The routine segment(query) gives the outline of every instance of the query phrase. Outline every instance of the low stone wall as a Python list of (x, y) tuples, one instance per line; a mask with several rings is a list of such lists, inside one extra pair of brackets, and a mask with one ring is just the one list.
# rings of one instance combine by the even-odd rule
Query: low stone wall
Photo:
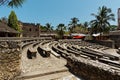
[(120, 68), (119, 70), (111, 69), (113, 68), (105, 64), (101, 63), (100, 63), (96, 61), (91, 60), (82, 58), (70, 57), (68, 57), (67, 60), (67, 65), (70, 71), (72, 72), (79, 77), (79, 76), (83, 78), (85, 80), (120, 80)]
[(98, 40), (89, 40), (88, 42), (96, 43), (107, 47), (114, 48), (115, 48), (115, 44), (114, 41), (110, 40), (100, 40), (102, 41)]
[(117, 50), (120, 46), (120, 40), (115, 40), (115, 48), (117, 48)]
[(115, 47), (118, 48), (120, 47), (120, 30), (118, 30), (110, 32), (110, 39), (114, 41), (115, 43)]
[(116, 34), (114, 35), (110, 35), (111, 40), (113, 40), (115, 44), (115, 48), (119, 48), (120, 46), (120, 34)]
[(0, 44), (0, 80), (12, 80), (17, 76), (20, 74), (20, 58), (21, 60), (20, 56), (21, 52), (20, 54), (20, 48), (18, 44), (18, 42), (10, 41), (1, 41)]

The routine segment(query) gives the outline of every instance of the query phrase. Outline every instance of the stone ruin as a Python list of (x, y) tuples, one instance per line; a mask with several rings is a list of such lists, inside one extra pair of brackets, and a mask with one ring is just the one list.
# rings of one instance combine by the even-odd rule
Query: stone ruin
[(20, 48), (18, 44), (18, 42), (5, 41), (1, 41), (0, 44), (0, 80), (12, 80), (17, 76), (20, 74), (20, 65), (19, 67), (20, 63), (20, 58), (21, 60), (20, 56), (21, 52), (20, 54)]
[[(99, 62), (99, 59), (91, 60), (93, 59), (88, 58), (84, 58), (79, 54), (78, 53), (76, 48), (76, 52), (69, 49), (70, 50), (63, 48), (66, 46), (62, 45), (65, 42), (60, 41), (57, 43), (61, 43), (61, 45), (54, 42), (54, 43), (51, 42), (52, 46), (53, 44), (52, 49), (57, 52), (53, 55), (56, 55), (58, 53), (62, 56), (67, 60), (67, 65), (66, 65), (71, 72), (76, 75), (82, 77), (86, 80), (120, 80), (120, 68), (113, 66), (102, 63)], [(21, 51), (22, 47), (20, 47), (21, 42), (17, 41), (1, 41), (0, 44), (0, 80), (10, 80), (17, 79), (15, 78), (21, 74), (20, 65), (21, 55)], [(36, 44), (34, 40), (33, 41), (29, 40), (25, 40), (25, 44), (23, 48), (24, 48), (29, 44), (35, 43), (36, 46)], [(87, 45), (89, 44), (81, 42), (83, 43), (79, 44), (81, 46), (85, 45), (89, 46)], [(67, 42), (69, 42), (65, 44), (71, 43), (72, 46), (73, 42), (71, 42), (65, 41)], [(77, 44), (82, 41), (75, 41), (76, 43)], [(44, 46), (42, 45), (43, 50), (44, 52)], [(43, 42), (43, 40), (39, 41), (42, 42)], [(70, 45), (68, 45), (69, 47), (70, 49)], [(46, 43), (45, 40), (44, 43)], [(95, 46), (94, 44), (93, 48)], [(75, 54), (77, 55), (72, 55)], [(37, 44), (39, 44), (38, 42)], [(100, 45), (99, 47), (101, 47)]]
[(85, 79), (86, 80), (120, 80), (120, 69), (116, 69), (116, 70), (113, 68), (107, 65), (100, 63), (96, 61), (91, 60), (82, 58), (78, 58), (69, 56), (67, 59), (67, 66), (72, 73)]

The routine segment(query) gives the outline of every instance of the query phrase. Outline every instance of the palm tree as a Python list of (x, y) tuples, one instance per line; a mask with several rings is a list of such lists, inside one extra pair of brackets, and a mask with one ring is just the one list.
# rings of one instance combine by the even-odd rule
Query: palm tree
[(57, 29), (57, 32), (59, 36), (59, 38), (61, 38), (62, 39), (64, 35), (66, 29), (65, 25), (61, 23), (61, 24), (58, 25), (56, 31)]
[(110, 31), (114, 31), (117, 30), (118, 26), (114, 25), (111, 25), (110, 27)]
[(12, 7), (17, 7), (22, 6), (22, 5), (25, 0), (0, 0), (0, 5), (2, 5), (6, 4), (11, 7), (14, 8)]
[(70, 32), (74, 32), (74, 28), (76, 27), (78, 22), (79, 22), (79, 19), (75, 17), (71, 18), (70, 24), (67, 25), (71, 26), (69, 28)]
[(92, 14), (95, 18), (95, 20), (93, 20), (90, 22), (92, 27), (92, 28), (91, 31), (92, 29), (91, 33), (97, 33), (108, 32), (109, 30), (110, 25), (109, 21), (112, 20), (114, 21), (115, 20), (114, 15), (111, 10), (111, 9), (104, 6), (101, 7), (103, 8), (99, 7), (98, 12), (98, 14)]
[(88, 33), (89, 22), (85, 22), (83, 23), (83, 27), (86, 33), (87, 31)]
[(53, 25), (52, 27), (50, 23), (46, 23), (47, 32), (48, 31), (52, 32), (51, 31), (53, 30)]
[(88, 22), (84, 22), (83, 25), (85, 28), (88, 28), (89, 24)]
[(42, 26), (41, 24), (40, 29), (42, 32), (47, 32), (47, 30), (46, 26)]
[(86, 23), (81, 24), (83, 23), (77, 24), (78, 25), (74, 28), (74, 32), (81, 33), (88, 33), (88, 24), (89, 26), (88, 22), (84, 22)]

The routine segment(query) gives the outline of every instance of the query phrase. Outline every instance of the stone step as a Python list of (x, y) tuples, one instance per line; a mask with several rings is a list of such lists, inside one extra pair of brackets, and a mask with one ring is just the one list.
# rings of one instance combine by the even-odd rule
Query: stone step
[[(43, 76), (37, 77), (26, 79), (23, 80), (71, 80), (70, 77), (70, 76), (74, 76), (72, 74), (67, 71), (68, 72), (63, 72), (52, 74), (47, 75)], [(72, 80), (73, 80), (73, 79), (72, 78)], [(75, 78), (75, 80), (76, 80), (76, 79)]]
[(68, 69), (65, 67), (61, 67), (63, 68), (55, 69), (50, 69), (46, 70), (42, 71), (44, 70), (40, 71), (36, 71), (27, 73), (21, 74), (22, 75), (17, 78), (19, 79), (23, 79), (24, 80), (29, 79), (33, 80), (30, 78), (35, 78), (39, 77), (46, 76), (53, 74), (61, 73), (68, 72)]

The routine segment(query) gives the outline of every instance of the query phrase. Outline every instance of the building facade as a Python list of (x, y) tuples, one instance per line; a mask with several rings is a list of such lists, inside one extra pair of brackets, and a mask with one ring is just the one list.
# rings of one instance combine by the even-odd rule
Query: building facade
[(22, 29), (21, 34), (22, 32), (22, 37), (39, 37), (40, 30), (39, 25), (38, 25), (31, 23), (20, 23), (22, 24), (21, 29)]
[(120, 47), (120, 8), (118, 8), (118, 14), (117, 12), (118, 16), (118, 27), (116, 31), (111, 31), (109, 35), (110, 35), (110, 39), (114, 41), (115, 47), (118, 48)]

